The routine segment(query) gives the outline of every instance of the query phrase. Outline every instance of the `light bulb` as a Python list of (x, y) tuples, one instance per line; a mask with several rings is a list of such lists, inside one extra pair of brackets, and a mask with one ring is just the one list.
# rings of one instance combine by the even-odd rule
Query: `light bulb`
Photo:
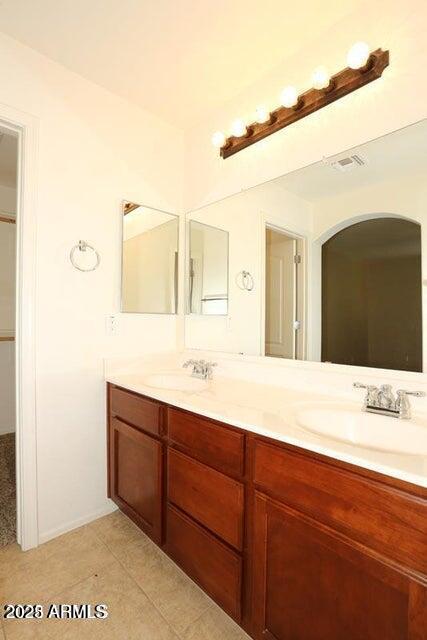
[(356, 42), (350, 49), (347, 56), (347, 62), (349, 67), (353, 69), (357, 69), (361, 68), (366, 65), (369, 58), (370, 52), (369, 46), (364, 42)]
[(213, 134), (212, 138), (212, 142), (213, 146), (217, 148), (221, 148), (224, 144), (226, 139), (224, 134), (222, 132), (218, 131)]
[(256, 121), (260, 124), (266, 123), (270, 118), (270, 114), (268, 111), (265, 106), (258, 106), (256, 109)]
[(237, 119), (233, 122), (231, 130), (234, 137), (240, 137), (246, 134), (247, 129), (245, 124), (242, 119)]
[(313, 87), (318, 90), (324, 89), (328, 87), (330, 83), (330, 76), (326, 67), (320, 65), (314, 72), (312, 78)]
[(298, 102), (298, 96), (297, 89), (292, 86), (288, 86), (281, 92), (281, 104), (285, 107), (290, 108), (296, 106)]

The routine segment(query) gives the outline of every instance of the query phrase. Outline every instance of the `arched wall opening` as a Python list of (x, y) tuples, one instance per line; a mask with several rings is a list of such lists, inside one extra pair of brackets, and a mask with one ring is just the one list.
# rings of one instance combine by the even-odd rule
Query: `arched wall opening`
[(342, 221), (322, 234), (312, 245), (312, 339), (310, 359), (341, 364), (413, 371), (423, 371), (422, 308), (422, 251), (421, 224), (406, 216), (382, 213), (359, 215)]

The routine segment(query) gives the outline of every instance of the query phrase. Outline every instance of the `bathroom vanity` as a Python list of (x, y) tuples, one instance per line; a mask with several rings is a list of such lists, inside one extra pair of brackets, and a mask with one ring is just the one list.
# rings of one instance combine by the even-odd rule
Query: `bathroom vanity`
[(421, 640), (427, 639), (427, 488), (298, 447), (179, 407), (170, 402), (163, 402), (108, 382), (108, 465), (109, 497), (208, 594), (255, 639), (294, 640)]

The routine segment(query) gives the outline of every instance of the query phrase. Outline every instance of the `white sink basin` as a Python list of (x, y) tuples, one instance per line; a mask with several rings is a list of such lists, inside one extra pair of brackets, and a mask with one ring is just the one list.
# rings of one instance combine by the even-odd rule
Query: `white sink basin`
[(390, 417), (368, 413), (342, 405), (331, 404), (330, 405), (316, 406), (309, 406), (297, 410), (295, 416), (297, 424), (301, 427), (309, 431), (329, 438), (365, 448), (386, 452), (404, 455), (427, 455), (427, 421), (414, 419), (408, 420), (402, 420)]
[(183, 391), (199, 391), (205, 389), (208, 383), (204, 380), (190, 377), (188, 374), (170, 373), (160, 373), (158, 374), (152, 374), (144, 376), (140, 381), (145, 385), (153, 388)]

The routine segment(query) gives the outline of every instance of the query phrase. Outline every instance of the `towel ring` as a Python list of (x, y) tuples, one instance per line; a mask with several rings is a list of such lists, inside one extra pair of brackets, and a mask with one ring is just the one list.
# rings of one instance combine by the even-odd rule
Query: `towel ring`
[(245, 270), (242, 270), (237, 274), (236, 279), (236, 284), (241, 290), (245, 290), (249, 292), (253, 290), (254, 286), (254, 279), (250, 272)]
[[(77, 245), (72, 248), (70, 252), (70, 260), (73, 266), (78, 270), (84, 272), (88, 272), (96, 270), (100, 263), (100, 257), (98, 252), (90, 245), (84, 241), (80, 240)], [(95, 254), (96, 260), (95, 264), (91, 267), (87, 268), (83, 268), (79, 266), (76, 262), (75, 257), (75, 253), (78, 249), (78, 251), (84, 252), (88, 249), (90, 250)]]

